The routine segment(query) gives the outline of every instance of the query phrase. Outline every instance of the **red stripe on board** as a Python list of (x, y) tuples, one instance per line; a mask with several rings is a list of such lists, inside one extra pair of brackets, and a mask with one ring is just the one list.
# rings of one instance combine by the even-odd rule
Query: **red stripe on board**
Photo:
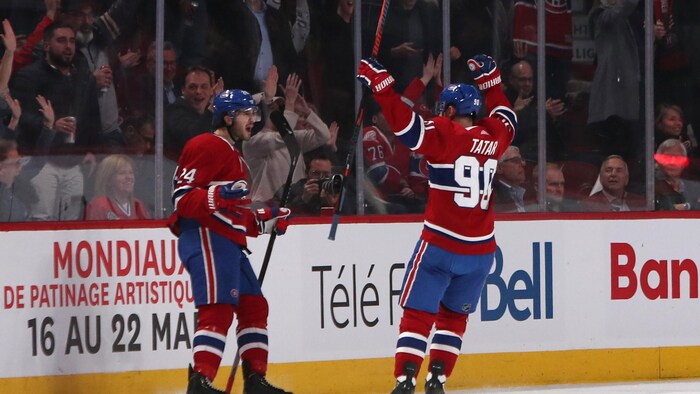
[[(700, 219), (700, 211), (640, 211), (636, 212), (600, 212), (578, 213), (495, 213), (496, 222), (521, 221), (566, 220), (638, 220), (661, 219)], [(122, 221), (106, 220), (104, 221), (41, 222), (0, 223), (0, 232), (15, 231), (49, 231), (72, 230), (128, 229), (151, 228), (160, 228), (167, 229), (167, 220), (126, 220)], [(340, 220), (341, 224), (403, 223), (422, 222), (425, 217), (421, 214), (406, 214), (402, 215), (361, 215), (349, 216), (343, 215)], [(290, 226), (310, 224), (330, 224), (333, 216), (294, 216), (293, 212), (289, 222)]]

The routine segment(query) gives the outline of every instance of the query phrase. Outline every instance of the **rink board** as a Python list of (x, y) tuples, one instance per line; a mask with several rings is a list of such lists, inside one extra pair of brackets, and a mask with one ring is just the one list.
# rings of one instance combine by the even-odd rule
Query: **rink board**
[[(700, 312), (698, 301), (698, 267), (700, 244), (695, 237), (669, 237), (669, 234), (696, 234), (698, 220), (650, 217), (624, 220), (534, 220), (498, 221), (496, 231), (499, 249), (479, 306), (470, 318), (460, 361), (448, 384), (451, 388), (700, 377)], [(184, 392), (186, 365), (190, 363), (194, 316), (188, 278), (177, 259), (175, 241), (166, 229), (151, 225), (140, 228), (4, 232), (0, 240), (6, 271), (0, 280), (3, 304), (0, 320), (5, 333), (0, 342), (5, 354), (0, 365), (1, 392), (30, 389), (34, 392)], [(341, 223), (335, 242), (327, 240), (328, 224), (297, 224), (277, 240), (264, 285), (270, 304), (270, 381), (300, 393), (358, 393), (385, 392), (392, 384), (392, 358), (401, 310), (396, 306), (404, 267), (416, 243), (421, 223)], [(259, 268), (268, 239), (264, 237), (250, 241), (251, 261)], [(235, 349), (229, 345), (224, 356), (224, 366), (231, 363)], [(216, 382), (224, 387), (229, 370), (223, 367)]]
[[(697, 362), (700, 352), (700, 347), (676, 348), (586, 350), (543, 352), (509, 353), (461, 355), (452, 377), (448, 381), (447, 390), (502, 387), (533, 386), (550, 384), (615, 382), (694, 378), (700, 377), (700, 367)], [(393, 358), (274, 364), (270, 365), (269, 376), (271, 382), (299, 394), (364, 394), (389, 392), (394, 384), (391, 375)], [(105, 394), (119, 394), (130, 392), (168, 394), (185, 392), (187, 370), (138, 371), (106, 374), (96, 374), (2, 379), (2, 393), (23, 392), (65, 394), (85, 394), (99, 392)], [(222, 367), (214, 383), (219, 387), (225, 387), (231, 369)], [(240, 371), (235, 380), (233, 393), (242, 393)], [(424, 381), (425, 371), (421, 371), (418, 381)]]

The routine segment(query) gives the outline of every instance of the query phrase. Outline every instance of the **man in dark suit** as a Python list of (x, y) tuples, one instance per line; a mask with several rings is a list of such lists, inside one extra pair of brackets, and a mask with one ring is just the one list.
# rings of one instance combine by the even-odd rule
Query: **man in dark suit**
[(493, 193), (492, 200), (495, 212), (501, 213), (526, 212), (525, 204), (523, 197), (525, 193), (525, 189), (523, 186), (526, 181), (525, 168), (525, 162), (521, 155), (518, 147), (511, 145), (506, 150), (500, 159), (497, 166), (496, 176), (493, 182)]
[(584, 203), (590, 211), (641, 211), (646, 209), (646, 202), (643, 196), (630, 193), (625, 190), (629, 180), (629, 173), (627, 164), (621, 156), (617, 155), (611, 155), (605, 159), (601, 166), (599, 177), (601, 189), (584, 200)]

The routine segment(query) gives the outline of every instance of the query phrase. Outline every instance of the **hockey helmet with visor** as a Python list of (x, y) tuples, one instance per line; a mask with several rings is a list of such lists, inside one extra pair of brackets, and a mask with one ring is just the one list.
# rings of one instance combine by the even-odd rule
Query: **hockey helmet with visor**
[(260, 121), (260, 114), (258, 109), (251, 94), (244, 90), (236, 89), (222, 90), (215, 96), (212, 107), (213, 111), (213, 123), (216, 125), (222, 122), (224, 115), (228, 114), (229, 116), (234, 117), (237, 111), (244, 111), (253, 117), (253, 121), (256, 122)]

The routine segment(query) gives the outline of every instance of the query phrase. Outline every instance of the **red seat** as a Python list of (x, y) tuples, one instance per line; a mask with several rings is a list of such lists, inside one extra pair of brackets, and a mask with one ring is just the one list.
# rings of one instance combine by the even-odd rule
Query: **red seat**
[(569, 160), (563, 162), (562, 170), (565, 180), (565, 192), (568, 197), (574, 199), (579, 199), (587, 197), (590, 191), (593, 187), (599, 175), (599, 168), (591, 163), (582, 161)]

